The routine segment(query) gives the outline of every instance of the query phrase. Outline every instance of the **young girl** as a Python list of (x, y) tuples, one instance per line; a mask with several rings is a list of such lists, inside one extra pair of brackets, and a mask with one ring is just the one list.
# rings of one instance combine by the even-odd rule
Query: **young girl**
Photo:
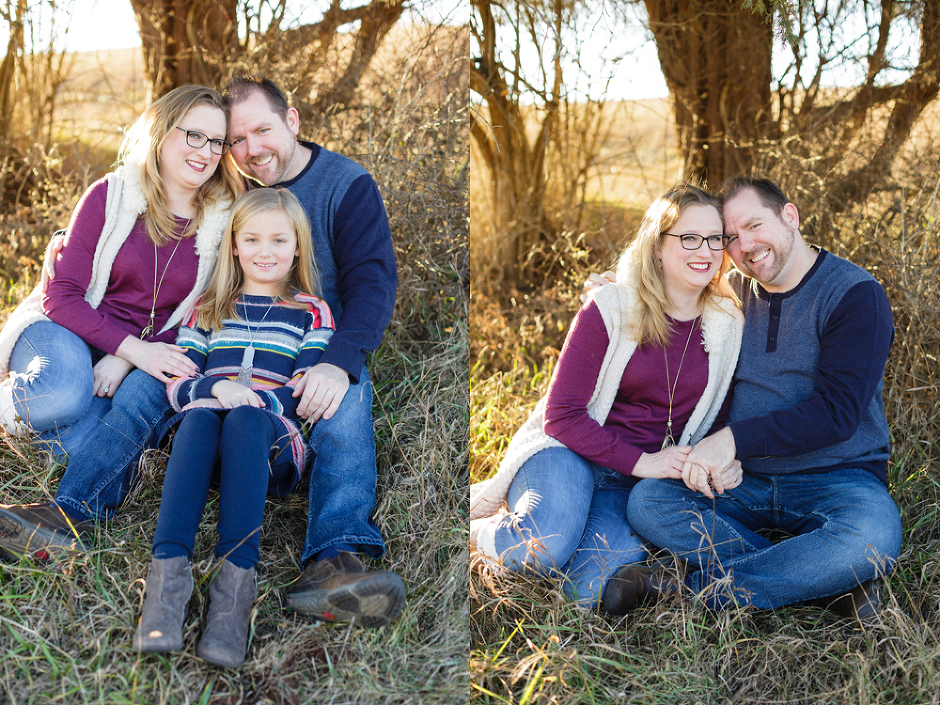
[(221, 566), (210, 587), (210, 606), (205, 629), (196, 653), (209, 662), (235, 669), (244, 662), (250, 610), (256, 594), (255, 566), (259, 558), (259, 538), (266, 492), (283, 497), (298, 483), (305, 465), (306, 445), (292, 392), (306, 369), (317, 363), (332, 333), (333, 319), (327, 304), (317, 297), (303, 292), (319, 291), (308, 222), (300, 202), (287, 190), (266, 188), (250, 191), (236, 202), (219, 255), (219, 263), (209, 287), (182, 324), (177, 342), (199, 369), (196, 374), (176, 379), (166, 389), (172, 406), (179, 412), (170, 423), (180, 420), (166, 472), (143, 610), (135, 639), (135, 649), (145, 652), (165, 652), (182, 648), (182, 624), (193, 585), (190, 563), (196, 534), (212, 480), (219, 483), (219, 540), (214, 552)]

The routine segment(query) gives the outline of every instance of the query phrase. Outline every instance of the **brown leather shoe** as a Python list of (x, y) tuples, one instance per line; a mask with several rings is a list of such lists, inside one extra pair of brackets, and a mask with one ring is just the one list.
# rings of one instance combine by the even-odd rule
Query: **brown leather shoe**
[(846, 593), (841, 595), (813, 600), (810, 604), (823, 607), (832, 611), (845, 618), (856, 618), (863, 622), (875, 620), (880, 613), (880, 600), (879, 583), (873, 580), (867, 580)]
[(389, 571), (366, 572), (356, 556), (348, 552), (340, 552), (337, 556), (312, 562), (303, 572), (295, 585), (286, 596), (287, 605), (295, 611), (327, 621), (349, 621), (365, 627), (378, 627), (387, 624), (397, 616), (404, 604), (405, 588), (401, 578)]
[(41, 561), (64, 559), (87, 551), (86, 541), (93, 530), (94, 522), (90, 520), (78, 523), (71, 520), (60, 507), (50, 503), (37, 503), (22, 505), (0, 505), (0, 547), (16, 555), (25, 555)]
[(663, 569), (656, 569), (634, 565), (627, 565), (618, 569), (608, 581), (603, 592), (601, 607), (607, 614), (624, 615), (632, 611), (645, 602), (657, 601), (679, 592), (679, 579), (673, 572)]

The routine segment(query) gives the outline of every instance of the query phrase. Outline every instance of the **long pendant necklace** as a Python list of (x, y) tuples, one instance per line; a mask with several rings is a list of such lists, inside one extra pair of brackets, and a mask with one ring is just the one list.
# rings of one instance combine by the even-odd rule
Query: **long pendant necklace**
[[(241, 384), (250, 388), (253, 380), (253, 360), (254, 356), (253, 337), (249, 321), (248, 312), (246, 303), (242, 301), (245, 324), (249, 335), (249, 345), (244, 351), (241, 363), (241, 367), (236, 379), (237, 383)], [(273, 300), (256, 327), (255, 331), (259, 330), (269, 312), (273, 306), (275, 301)]]
[(141, 332), (140, 339), (145, 339), (153, 334), (155, 321), (155, 309), (158, 296), (164, 279), (171, 263), (181, 243), (182, 239), (178, 239), (176, 245), (167, 262), (158, 283), (157, 277), (158, 259), (158, 253), (156, 244), (154, 244), (154, 291), (151, 311), (149, 317), (149, 323)]
[(681, 369), (688, 346), (695, 328), (695, 321), (693, 321), (690, 330), (689, 336), (685, 345), (675, 379), (670, 388), (670, 380), (668, 362), (667, 348), (664, 347), (668, 402), (669, 404), (668, 410), (667, 431), (666, 435), (661, 447), (661, 451), (677, 445), (673, 436), (672, 423), (672, 411), (674, 395), (676, 390)]

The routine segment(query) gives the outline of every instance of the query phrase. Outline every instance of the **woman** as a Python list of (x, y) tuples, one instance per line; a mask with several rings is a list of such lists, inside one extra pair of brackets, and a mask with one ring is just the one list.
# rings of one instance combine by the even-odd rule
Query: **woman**
[[(56, 274), (44, 294), (37, 288), (10, 317), (0, 336), (0, 374), (10, 374), (0, 385), (0, 417), (8, 432), (30, 432), (56, 454), (70, 456), (69, 467), (59, 486), (56, 504), (0, 508), (6, 528), (0, 535), (0, 545), (24, 552), (46, 537), (33, 531), (40, 525), (53, 532), (89, 518), (102, 518), (122, 501), (134, 479), (133, 462), (168, 408), (164, 386), (172, 377), (192, 373), (193, 365), (175, 343), (176, 328), (213, 271), (221, 238), (233, 202), (243, 188), (231, 161), (221, 159), (230, 146), (226, 141), (227, 117), (221, 97), (211, 88), (192, 85), (173, 90), (150, 105), (124, 137), (117, 170), (90, 186), (74, 211), (56, 266)], [(87, 486), (81, 478), (102, 476), (75, 468), (77, 455), (84, 451), (113, 463), (116, 472), (105, 485)]]
[[(593, 608), (600, 603), (607, 580), (621, 566), (643, 560), (647, 549), (625, 520), (629, 490), (641, 478), (679, 478), (691, 445), (723, 421), (728, 407), (724, 404), (739, 351), (743, 320), (724, 275), (731, 264), (723, 250), (727, 244), (717, 199), (694, 186), (681, 184), (650, 205), (634, 240), (619, 258), (616, 284), (596, 289), (574, 319), (546, 396), (513, 439), (496, 476), (471, 488), (471, 543), (488, 561), (499, 562), (511, 570), (561, 577), (565, 593), (580, 605)], [(734, 465), (720, 481), (726, 489), (740, 483), (740, 469)]]

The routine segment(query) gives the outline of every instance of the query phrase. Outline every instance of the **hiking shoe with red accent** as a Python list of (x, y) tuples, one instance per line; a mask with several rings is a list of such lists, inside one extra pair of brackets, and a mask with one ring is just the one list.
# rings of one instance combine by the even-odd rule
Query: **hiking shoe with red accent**
[(88, 551), (86, 541), (94, 526), (94, 522), (89, 520), (77, 523), (70, 519), (61, 508), (51, 503), (36, 503), (23, 505), (0, 505), (0, 548), (17, 555), (27, 556), (42, 561), (65, 559)]
[(287, 606), (300, 613), (326, 621), (348, 621), (366, 627), (378, 627), (390, 623), (402, 609), (405, 598), (405, 587), (400, 577), (389, 571), (366, 572), (358, 558), (350, 552), (340, 552), (334, 557), (319, 560), (309, 564), (286, 597)]

